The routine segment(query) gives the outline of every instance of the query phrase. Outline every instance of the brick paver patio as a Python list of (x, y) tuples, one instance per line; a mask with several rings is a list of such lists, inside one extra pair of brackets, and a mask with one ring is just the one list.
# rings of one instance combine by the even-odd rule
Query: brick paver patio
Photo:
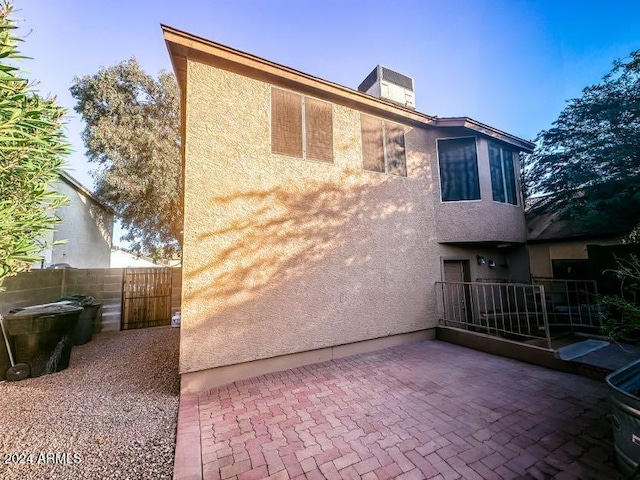
[(183, 396), (181, 402), (174, 478), (237, 479), (404, 479), (610, 479), (620, 478), (615, 466), (611, 428), (607, 420), (606, 386), (599, 382), (538, 367), (436, 341), (427, 341), (266, 375), (217, 388), (197, 396)]

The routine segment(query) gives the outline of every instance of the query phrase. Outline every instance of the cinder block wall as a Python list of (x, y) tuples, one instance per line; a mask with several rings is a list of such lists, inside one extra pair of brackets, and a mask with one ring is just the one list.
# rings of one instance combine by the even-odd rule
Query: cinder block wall
[(45, 303), (57, 300), (61, 295), (61, 287), (63, 280), (64, 270), (35, 270), (30, 272), (7, 278), (3, 283), (3, 286), (6, 290), (0, 294), (0, 314), (6, 315), (11, 309), (23, 307), (36, 304)]
[[(6, 279), (3, 285), (7, 290), (0, 294), (0, 314), (6, 315), (12, 309), (55, 301), (64, 296), (76, 294), (91, 295), (95, 301), (102, 304), (97, 321), (94, 326), (94, 332), (121, 330), (122, 289), (124, 269), (112, 268), (109, 269), (72, 269), (50, 270), (35, 270)], [(172, 268), (172, 285), (171, 308), (172, 314), (181, 309), (181, 287), (182, 271), (180, 267)]]
[(121, 322), (122, 291), (123, 275), (124, 269), (71, 269), (66, 271), (65, 280), (61, 286), (63, 296), (78, 294), (90, 295), (98, 302), (102, 304), (99, 321), (94, 324), (94, 332), (120, 330)]
[(7, 289), (0, 294), (0, 313), (6, 315), (11, 309), (55, 301), (63, 296), (75, 294), (83, 294), (93, 296), (97, 302), (101, 303), (102, 307), (94, 327), (94, 332), (120, 330), (121, 301), (123, 269), (63, 269), (61, 270), (36, 270), (5, 279), (3, 286)]

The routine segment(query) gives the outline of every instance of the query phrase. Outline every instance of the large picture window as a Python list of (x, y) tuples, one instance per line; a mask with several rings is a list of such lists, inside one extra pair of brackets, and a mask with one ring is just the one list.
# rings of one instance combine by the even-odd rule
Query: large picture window
[(441, 191), (442, 201), (480, 200), (480, 189), (478, 171), (476, 144), (475, 137), (466, 137), (450, 139), (437, 139)]
[(489, 157), (491, 176), (493, 200), (502, 203), (508, 203), (514, 205), (518, 204), (517, 196), (515, 166), (514, 153), (510, 150), (504, 148), (493, 142), (489, 142)]
[(272, 87), (271, 116), (272, 152), (274, 153), (317, 161), (333, 163), (332, 105), (328, 103), (285, 90)]
[(402, 176), (407, 176), (406, 159), (406, 154), (404, 134), (404, 128), (399, 124), (366, 115), (361, 115), (361, 131), (362, 139), (363, 167), (365, 170)]

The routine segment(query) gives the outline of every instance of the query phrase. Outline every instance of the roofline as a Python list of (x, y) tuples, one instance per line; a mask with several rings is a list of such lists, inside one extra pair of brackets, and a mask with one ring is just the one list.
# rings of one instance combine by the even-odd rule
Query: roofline
[(331, 99), (336, 102), (378, 115), (419, 124), (429, 124), (436, 118), (373, 96), (308, 74), (294, 69), (195, 35), (161, 24), (165, 40), (181, 90), (185, 88), (186, 60), (188, 58), (276, 85), (295, 88), (304, 92)]
[(469, 117), (450, 117), (446, 118), (438, 118), (433, 122), (435, 126), (446, 127), (462, 127), (467, 128), (497, 139), (517, 146), (523, 151), (527, 153), (532, 153), (535, 147), (534, 143), (482, 123)]
[(587, 233), (571, 235), (562, 237), (554, 236), (546, 238), (527, 238), (526, 243), (530, 244), (547, 243), (557, 243), (571, 241), (594, 239), (594, 241), (600, 239), (612, 239), (625, 237), (629, 232), (624, 232), (616, 233), (610, 232), (612, 233)]
[(60, 178), (77, 191), (85, 195), (115, 216), (117, 213), (114, 209), (105, 203), (97, 197), (90, 191), (78, 181), (74, 178), (66, 171), (61, 171), (59, 174)]
[(373, 96), (323, 79), (265, 59), (163, 24), (160, 24), (175, 74), (182, 92), (186, 89), (186, 66), (187, 58), (272, 84), (296, 89), (355, 109), (401, 122), (422, 126), (448, 127), (462, 126), (502, 141), (529, 153), (533, 151), (534, 144), (512, 135), (466, 117), (440, 119)]

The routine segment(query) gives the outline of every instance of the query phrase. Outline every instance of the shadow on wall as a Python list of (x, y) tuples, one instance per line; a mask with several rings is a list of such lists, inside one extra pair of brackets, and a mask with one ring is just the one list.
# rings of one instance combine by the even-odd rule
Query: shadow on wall
[(103, 207), (90, 202), (89, 205), (89, 212), (96, 225), (105, 244), (110, 248), (112, 247), (113, 225), (113, 215), (104, 211)]
[[(428, 261), (424, 249), (434, 235), (430, 174), (426, 166), (409, 173), (410, 178), (347, 170), (329, 180), (292, 181), (263, 189), (249, 189), (232, 194), (213, 197), (207, 204), (207, 210), (215, 212), (215, 228), (190, 239), (192, 255), (210, 258), (197, 268), (186, 269), (183, 299), (195, 307), (186, 332), (193, 340), (210, 337), (217, 346), (214, 356), (225, 356), (240, 344), (246, 347), (233, 361), (245, 361), (272, 355), (257, 345), (247, 345), (248, 338), (258, 336), (261, 342), (277, 341), (285, 352), (308, 350), (305, 339), (317, 346), (336, 344), (336, 336), (342, 338), (344, 343), (396, 333), (394, 326), (373, 320), (365, 325), (351, 325), (340, 313), (376, 310), (380, 316), (389, 316), (391, 310), (403, 307), (408, 317), (404, 326), (395, 326), (400, 330), (413, 331), (424, 327), (428, 299), (422, 279), (439, 271), (437, 262)], [(270, 325), (264, 321), (275, 316), (282, 320)], [(408, 299), (417, 299), (412, 306), (405, 305)], [(182, 371), (193, 369), (184, 364)]]
[[(185, 294), (185, 299), (190, 300), (203, 295), (222, 297), (232, 304), (244, 302), (266, 287), (272, 288), (280, 281), (291, 278), (308, 270), (310, 264), (319, 262), (332, 251), (341, 247), (348, 241), (363, 245), (370, 242), (368, 238), (358, 237), (357, 232), (374, 236), (381, 225), (369, 223), (383, 221), (391, 228), (388, 248), (403, 248), (391, 240), (399, 233), (411, 233), (406, 231), (398, 232), (403, 224), (389, 225), (393, 217), (410, 213), (413, 204), (406, 199), (405, 190), (399, 185), (388, 185), (392, 182), (403, 182), (407, 180), (381, 176), (375, 187), (355, 183), (359, 176), (349, 171), (340, 182), (304, 183), (305, 191), (300, 191), (300, 185), (280, 186), (261, 191), (251, 190), (227, 196), (214, 197), (209, 203), (213, 211), (230, 211), (241, 212), (238, 218), (222, 228), (197, 236), (197, 242), (205, 242), (212, 239), (224, 240), (225, 247), (219, 249), (211, 260), (199, 268), (190, 271), (186, 278), (208, 277), (206, 284)], [(359, 250), (359, 256), (345, 259), (345, 268), (370, 259), (369, 248)], [(375, 189), (393, 192), (393, 197), (375, 199)]]

